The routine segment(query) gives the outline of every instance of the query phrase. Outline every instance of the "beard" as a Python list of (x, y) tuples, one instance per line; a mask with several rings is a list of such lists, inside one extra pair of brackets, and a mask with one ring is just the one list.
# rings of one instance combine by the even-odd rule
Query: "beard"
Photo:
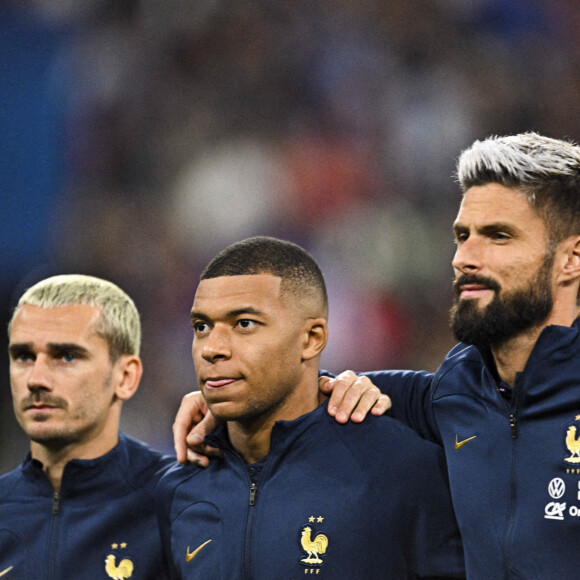
[[(454, 281), (455, 303), (451, 310), (451, 325), (454, 336), (461, 342), (479, 347), (502, 345), (510, 339), (530, 329), (541, 325), (547, 318), (553, 307), (553, 300), (551, 288), (551, 275), (553, 256), (548, 254), (539, 269), (535, 278), (529, 281), (524, 288), (501, 294), (501, 287), (495, 280), (475, 275), (462, 275)], [(460, 299), (460, 287), (465, 284), (481, 284), (494, 291), (493, 300), (485, 307), (479, 307), (476, 299)]]

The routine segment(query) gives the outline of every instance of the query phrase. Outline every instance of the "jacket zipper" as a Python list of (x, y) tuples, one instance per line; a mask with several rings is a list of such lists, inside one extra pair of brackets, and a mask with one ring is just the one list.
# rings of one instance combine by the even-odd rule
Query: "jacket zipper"
[(510, 514), (506, 531), (504, 547), (504, 557), (506, 578), (510, 578), (510, 556), (514, 522), (514, 514), (516, 510), (516, 505), (517, 501), (516, 494), (517, 453), (518, 426), (518, 422), (516, 414), (517, 408), (518, 391), (517, 384), (513, 384), (512, 399), (509, 417), (509, 424), (512, 440), (512, 460), (511, 465), (510, 488), (511, 497)]
[(249, 492), (249, 503), (248, 501), (249, 508), (246, 523), (245, 539), (244, 558), (244, 578), (251, 580), (251, 562), (252, 540), (253, 517), (258, 487), (256, 481), (251, 481)]
[(517, 419), (514, 413), (511, 413), (509, 419), (510, 428), (512, 436), (512, 439), (516, 439), (518, 434), (517, 431)]
[(258, 489), (256, 482), (252, 482), (250, 488), (249, 504), (250, 506), (254, 506), (255, 504), (257, 491)]
[(55, 491), (53, 495), (52, 506), (52, 511), (53, 515), (58, 515), (60, 511), (60, 493)]
[(58, 552), (58, 541), (59, 519), (61, 504), (61, 496), (59, 492), (55, 491), (52, 498), (52, 512), (53, 516), (50, 542), (50, 546), (48, 570), (48, 579), (56, 578), (55, 571), (56, 564), (55, 560)]

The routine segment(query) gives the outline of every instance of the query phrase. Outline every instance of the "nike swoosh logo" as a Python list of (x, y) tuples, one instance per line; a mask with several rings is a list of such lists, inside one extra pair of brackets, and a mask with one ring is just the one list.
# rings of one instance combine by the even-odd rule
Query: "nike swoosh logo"
[(460, 442), (459, 443), (458, 438), (456, 434), (455, 449), (456, 451), (468, 442), (476, 438), (476, 436), (473, 436), (466, 439)]
[(190, 554), (189, 550), (189, 546), (187, 547), (186, 554), (186, 562), (190, 562), (204, 547), (212, 541), (212, 539), (208, 540), (202, 544), (192, 552)]
[(13, 569), (13, 566), (10, 566), (10, 567), (1, 572), (0, 571), (0, 576), (3, 576), (9, 572)]

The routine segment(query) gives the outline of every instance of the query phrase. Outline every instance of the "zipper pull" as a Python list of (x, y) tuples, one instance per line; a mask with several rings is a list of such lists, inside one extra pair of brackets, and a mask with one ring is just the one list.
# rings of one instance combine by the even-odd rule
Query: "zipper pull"
[(250, 487), (250, 493), (249, 504), (250, 506), (254, 506), (256, 498), (257, 490), (257, 484), (253, 481)]
[(511, 432), (512, 434), (512, 438), (515, 439), (517, 438), (517, 420), (515, 415), (511, 413), (509, 419)]
[(59, 492), (54, 492), (53, 496), (52, 507), (52, 511), (53, 515), (58, 515), (58, 514), (60, 510), (60, 496)]

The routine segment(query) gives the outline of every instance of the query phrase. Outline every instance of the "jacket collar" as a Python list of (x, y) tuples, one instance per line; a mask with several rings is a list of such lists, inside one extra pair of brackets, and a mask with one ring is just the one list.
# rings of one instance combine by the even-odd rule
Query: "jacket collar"
[[(122, 488), (126, 486), (127, 474), (130, 469), (129, 462), (129, 452), (127, 448), (127, 437), (120, 432), (118, 444), (106, 454), (97, 458), (88, 460), (76, 459), (70, 460), (65, 466), (62, 481), (60, 495), (64, 496), (80, 493), (86, 494), (95, 493), (114, 493), (116, 487)], [(47, 477), (43, 470), (42, 462), (32, 458), (29, 451), (22, 465), (22, 473), (27, 480), (46, 492), (46, 486), (52, 491)]]
[[(286, 450), (292, 446), (295, 440), (301, 436), (303, 432), (319, 421), (320, 417), (326, 413), (327, 403), (326, 402), (311, 412), (301, 416), (294, 420), (290, 421), (276, 421), (272, 429), (271, 438), (270, 450), (267, 456), (270, 458), (283, 456)], [(218, 447), (227, 452), (237, 454), (229, 439), (226, 424), (222, 424), (211, 434), (206, 436), (205, 440), (210, 446)]]

